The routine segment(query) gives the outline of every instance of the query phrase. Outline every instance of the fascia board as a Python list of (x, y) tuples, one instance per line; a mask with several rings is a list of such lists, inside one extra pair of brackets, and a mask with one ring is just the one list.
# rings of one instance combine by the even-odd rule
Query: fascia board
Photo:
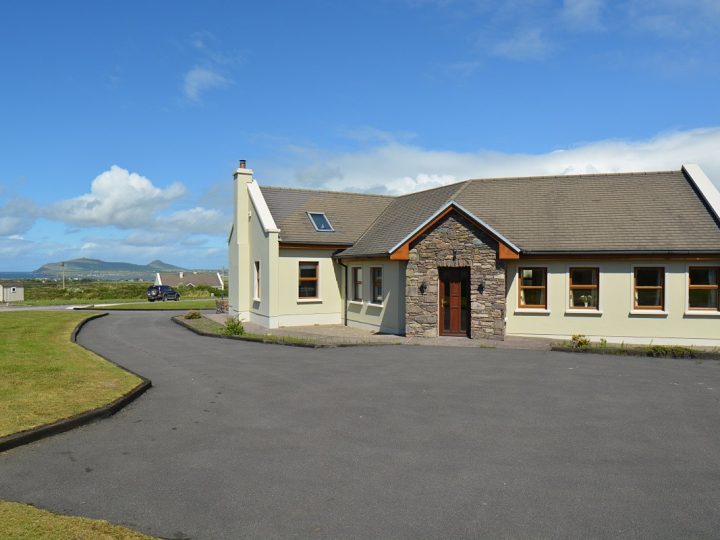
[(470, 218), (496, 238), (504, 243), (516, 252), (520, 253), (521, 249), (503, 235), (481, 219), (453, 200), (451, 200), (433, 214), (399, 242), (399, 243), (389, 250), (389, 253), (393, 253), (425, 227), (450, 207), (454, 207)]
[(278, 228), (263, 196), (258, 183), (254, 180), (247, 185), (248, 193), (257, 213), (264, 231), (270, 233), (272, 232), (279, 233), (280, 229)]
[(703, 199), (710, 208), (718, 222), (720, 222), (720, 191), (706, 175), (699, 165), (695, 164), (683, 164), (682, 169), (695, 186)]

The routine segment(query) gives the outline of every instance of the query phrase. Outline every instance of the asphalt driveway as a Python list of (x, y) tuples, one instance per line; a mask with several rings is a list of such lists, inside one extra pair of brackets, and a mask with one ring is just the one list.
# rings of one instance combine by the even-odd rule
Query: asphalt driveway
[(84, 345), (150, 378), (155, 386), (137, 401), (110, 419), (0, 454), (0, 498), (31, 503), (60, 512), (102, 518), (165, 538), (717, 538), (720, 534), (720, 362), (607, 357), (532, 351), (394, 346), (329, 349), (302, 349), (199, 337), (171, 323), (164, 313), (114, 313), (87, 324), (79, 339)]

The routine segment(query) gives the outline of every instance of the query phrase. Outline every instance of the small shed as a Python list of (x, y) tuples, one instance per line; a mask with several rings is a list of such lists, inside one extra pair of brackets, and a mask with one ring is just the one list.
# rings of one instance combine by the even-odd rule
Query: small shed
[(24, 287), (22, 283), (16, 282), (2, 282), (0, 285), (0, 302), (20, 302), (24, 301)]

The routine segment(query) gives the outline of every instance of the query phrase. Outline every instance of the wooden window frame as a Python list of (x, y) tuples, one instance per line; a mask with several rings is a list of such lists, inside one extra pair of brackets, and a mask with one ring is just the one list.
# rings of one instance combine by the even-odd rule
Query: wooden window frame
[[(688, 266), (688, 302), (687, 306), (689, 311), (698, 312), (720, 312), (720, 267), (716, 266)], [(718, 304), (713, 308), (704, 307), (694, 308), (690, 306), (690, 292), (694, 290), (714, 290), (718, 291), (717, 295), (718, 299)], [(694, 270), (715, 270), (716, 274), (716, 285), (693, 285), (691, 281), (691, 272)]]
[[(377, 305), (383, 305), (383, 293), (384, 293), (382, 284), (383, 280), (383, 268), (377, 266), (375, 267), (371, 267), (371, 303)], [(375, 291), (379, 289), (379, 298)]]
[[(600, 267), (570, 267), (568, 270), (568, 308), (572, 310), (578, 310), (599, 311), (600, 307)], [(592, 289), (596, 290), (597, 302), (597, 306), (575, 306), (570, 304), (570, 293), (575, 289)], [(596, 279), (596, 283), (591, 285), (575, 284), (573, 282), (573, 270), (590, 270), (595, 272)]]
[(352, 297), (351, 301), (356, 302), (363, 302), (363, 294), (362, 285), (363, 281), (362, 272), (362, 267), (357, 266), (351, 267), (352, 285)]
[(254, 289), (253, 294), (254, 292), (253, 299), (255, 301), (261, 301), (261, 292), (260, 269), (260, 261), (254, 261)]
[[(520, 267), (518, 270), (518, 307), (522, 309), (537, 309), (548, 310), (548, 267)], [(538, 270), (543, 272), (544, 276), (544, 286), (524, 286), (522, 282), (522, 274), (524, 270)], [(545, 303), (542, 305), (524, 304), (522, 299), (524, 290), (545, 290)]]
[[(633, 302), (633, 310), (638, 311), (656, 311), (665, 312), (666, 304), (666, 271), (665, 267), (659, 266), (635, 266), (633, 269), (633, 292), (632, 296)], [(637, 291), (642, 290), (659, 290), (661, 291), (661, 305), (657, 306), (639, 306), (637, 302)], [(637, 286), (637, 274), (639, 270), (648, 270), (650, 269), (656, 270), (660, 272), (661, 280), (661, 285), (657, 286)]]
[[(320, 294), (319, 285), (319, 261), (299, 261), (298, 266), (298, 298), (301, 300), (315, 299), (319, 299), (319, 292)], [(316, 282), (316, 296), (300, 296), (300, 287), (303, 282), (307, 282), (312, 281)], [(301, 274), (301, 268), (303, 264), (310, 265), (315, 265), (315, 277), (303, 277)]]

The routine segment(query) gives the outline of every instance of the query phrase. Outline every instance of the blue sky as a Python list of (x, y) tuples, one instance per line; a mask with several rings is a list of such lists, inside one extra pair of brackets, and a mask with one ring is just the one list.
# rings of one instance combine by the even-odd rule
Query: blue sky
[(231, 174), (239, 158), (247, 159), (261, 184), (400, 193), (473, 177), (637, 170), (678, 169), (683, 162), (698, 162), (716, 185), (720, 185), (720, 3), (715, 0), (606, 1), (602, 0), (528, 1), (396, 0), (273, 2), (94, 1), (44, 2), (4, 2), (0, 13), (0, 271), (30, 270), (46, 262), (83, 256), (142, 263), (158, 258), (189, 267), (224, 267), (227, 263), (225, 240), (229, 224)]

